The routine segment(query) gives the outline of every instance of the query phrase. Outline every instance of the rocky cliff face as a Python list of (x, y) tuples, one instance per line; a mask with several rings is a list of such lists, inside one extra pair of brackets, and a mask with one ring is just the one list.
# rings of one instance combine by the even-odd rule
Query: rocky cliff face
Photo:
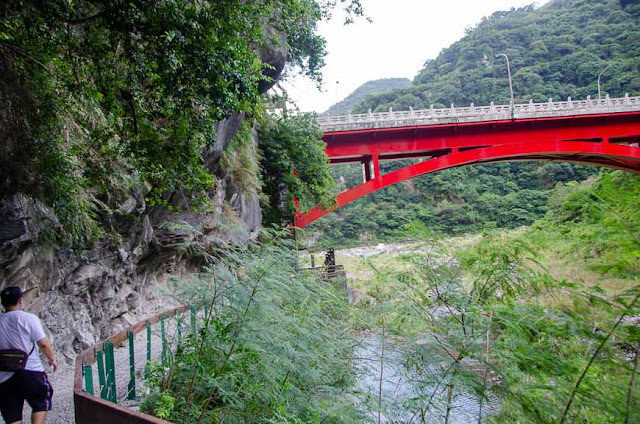
[[(58, 353), (70, 360), (79, 351), (131, 324), (173, 306), (171, 299), (160, 294), (158, 288), (166, 285), (172, 276), (185, 276), (202, 266), (198, 259), (191, 258), (182, 247), (189, 243), (207, 243), (207, 236), (214, 235), (216, 240), (224, 240), (230, 243), (243, 242), (256, 236), (260, 229), (262, 217), (257, 193), (244, 191), (223, 179), (217, 179), (214, 191), (210, 195), (215, 209), (205, 212), (191, 211), (182, 204), (181, 196), (177, 195), (170, 201), (178, 207), (179, 213), (165, 208), (148, 208), (141, 193), (135, 194), (121, 204), (117, 212), (110, 219), (121, 236), (118, 241), (103, 241), (89, 251), (77, 252), (63, 249), (48, 239), (48, 233), (57, 226), (56, 217), (47, 207), (29, 197), (19, 194), (0, 199), (0, 287), (15, 285), (22, 287), (25, 292), (26, 310), (39, 314)], [(213, 173), (221, 153), (233, 137), (245, 116), (237, 115), (218, 123), (216, 144), (206, 154), (207, 163)], [(253, 142), (258, 143), (254, 133)]]
[[(0, 288), (15, 285), (22, 287), (25, 293), (25, 309), (39, 315), (58, 353), (70, 360), (81, 350), (135, 322), (176, 305), (169, 298), (160, 294), (158, 288), (165, 286), (173, 276), (187, 276), (203, 265), (202, 259), (189, 256), (188, 245), (196, 245), (205, 250), (214, 244), (241, 243), (256, 237), (261, 227), (262, 217), (257, 189), (242, 188), (219, 167), (222, 154), (247, 118), (244, 114), (235, 114), (218, 123), (215, 129), (216, 137), (214, 145), (203, 153), (206, 166), (216, 178), (215, 188), (209, 195), (213, 208), (195, 210), (179, 192), (165, 199), (173, 208), (148, 207), (142, 192), (134, 192), (111, 213), (102, 217), (116, 236), (97, 244), (87, 251), (78, 252), (63, 248), (54, 241), (59, 224), (52, 211), (34, 199), (9, 189), (14, 179), (20, 177), (19, 171), (3, 168), (0, 175)], [(259, 84), (259, 91), (262, 95), (278, 80), (286, 62), (286, 51), (281, 43), (275, 43), (260, 50), (260, 57), (267, 65), (268, 79)], [(0, 82), (1, 94), (14, 92), (16, 81)], [(257, 134), (254, 130), (251, 137), (252, 151), (257, 152)], [(8, 116), (2, 122), (10, 122), (15, 116)]]

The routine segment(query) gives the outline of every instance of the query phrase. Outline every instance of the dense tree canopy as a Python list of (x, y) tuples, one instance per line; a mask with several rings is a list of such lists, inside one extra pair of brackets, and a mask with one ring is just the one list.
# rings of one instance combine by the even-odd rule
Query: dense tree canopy
[[(260, 61), (260, 52), (285, 50), (289, 65), (318, 80), (325, 52), (324, 40), (316, 33), (316, 23), (328, 15), (335, 2), (330, 0), (228, 0), (195, 2), (180, 0), (159, 1), (83, 0), (74, 1), (11, 0), (0, 3), (0, 135), (3, 141), (0, 152), (4, 162), (0, 168), (0, 194), (29, 193), (54, 208), (63, 225), (72, 233), (87, 236), (96, 233), (95, 210), (117, 206), (117, 199), (130, 195), (130, 191), (141, 190), (152, 204), (165, 202), (166, 193), (179, 191), (195, 201), (214, 181), (203, 162), (203, 149), (213, 143), (215, 122), (234, 113), (260, 110), (258, 85), (271, 66)], [(356, 0), (344, 3), (353, 14), (361, 13), (360, 3)]]
[[(442, 171), (403, 182), (367, 196), (339, 209), (323, 218), (308, 228), (311, 233), (322, 237), (322, 244), (335, 245), (371, 240), (386, 240), (404, 237), (409, 226), (420, 222), (432, 231), (453, 234), (476, 232), (489, 228), (513, 228), (531, 224), (546, 213), (548, 201), (556, 182), (581, 181), (598, 170), (593, 167), (556, 163), (537, 163), (515, 162), (510, 163), (479, 165)], [(362, 172), (359, 167), (348, 165), (331, 167), (332, 174), (343, 184), (339, 189), (355, 186), (361, 182)], [(386, 173), (407, 165), (407, 161), (382, 163), (382, 172)]]
[(372, 96), (355, 108), (354, 112), (394, 110), (428, 108), (432, 105), (443, 107), (455, 106), (487, 105), (491, 102), (509, 104), (509, 92), (506, 64), (503, 57), (495, 58), (495, 54), (504, 53), (510, 57), (516, 102), (545, 102), (551, 97), (557, 100), (566, 98), (581, 99), (597, 95), (597, 76), (610, 63), (611, 67), (602, 78), (602, 90), (612, 96), (623, 96), (626, 92), (640, 95), (640, 7), (638, 3), (613, 0), (555, 0), (538, 9), (531, 6), (509, 11), (499, 11), (484, 19), (474, 28), (469, 29), (465, 37), (441, 51), (437, 58), (427, 60), (409, 88)]
[[(328, 159), (324, 151), (324, 144), (321, 140), (322, 132), (311, 117), (303, 115), (266, 119), (260, 124), (260, 148), (262, 152), (261, 164), (264, 189), (270, 200), (265, 210), (267, 221), (281, 223), (284, 214), (288, 222), (292, 222), (292, 216), (298, 207), (305, 212), (318, 204), (330, 206), (333, 200), (330, 189), (335, 184), (328, 170)], [(298, 205), (294, 205), (295, 199), (299, 201)]]

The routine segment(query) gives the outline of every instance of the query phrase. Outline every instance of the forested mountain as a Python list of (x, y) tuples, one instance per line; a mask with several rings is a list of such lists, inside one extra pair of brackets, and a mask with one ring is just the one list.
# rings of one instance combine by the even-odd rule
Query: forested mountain
[(355, 90), (344, 99), (332, 106), (326, 111), (319, 115), (335, 115), (346, 114), (350, 112), (354, 106), (364, 101), (367, 96), (381, 94), (392, 90), (406, 88), (411, 85), (411, 81), (406, 78), (388, 78), (384, 79), (381, 79), (369, 81), (363, 84)]
[[(387, 188), (360, 199), (327, 215), (309, 227), (313, 238), (320, 238), (322, 244), (337, 245), (376, 240), (386, 240), (403, 237), (408, 224), (419, 221), (435, 232), (454, 234), (480, 231), (487, 228), (514, 228), (532, 223), (546, 213), (548, 201), (556, 182), (582, 181), (598, 170), (592, 167), (558, 163), (513, 162), (507, 163), (480, 165), (446, 170), (416, 178)], [(339, 165), (331, 168), (331, 172), (339, 182), (338, 190), (354, 186), (362, 181), (362, 172), (359, 166)], [(382, 162), (382, 173), (386, 173), (407, 165), (406, 161)]]
[(516, 102), (545, 102), (551, 97), (558, 99), (583, 99), (588, 95), (597, 96), (597, 76), (608, 64), (612, 65), (602, 76), (602, 91), (613, 96), (623, 96), (626, 92), (640, 95), (640, 3), (636, 1), (602, 0), (557, 0), (537, 9), (532, 6), (510, 11), (502, 11), (485, 18), (462, 39), (441, 51), (437, 58), (427, 60), (410, 87), (370, 97), (364, 102), (354, 108), (354, 112), (378, 111), (414, 108), (447, 107), (451, 105), (466, 106), (473, 102), (477, 105), (487, 105), (492, 101), (504, 104), (509, 103), (509, 93), (506, 63), (503, 57), (495, 58), (496, 54), (504, 53), (510, 57)]
[[(515, 10), (497, 12), (484, 19), (461, 39), (441, 52), (435, 59), (427, 60), (410, 87), (371, 96), (353, 108), (352, 112), (400, 110), (434, 107), (463, 106), (510, 102), (506, 63), (503, 57), (494, 58), (496, 54), (506, 53), (511, 61), (516, 102), (546, 101), (551, 97), (560, 100), (570, 96), (575, 99), (597, 96), (597, 76), (609, 65), (601, 80), (602, 92), (615, 96), (640, 94), (640, 2), (614, 0), (555, 0), (538, 9), (530, 6)], [(580, 181), (598, 172), (597, 168), (558, 163), (515, 163), (495, 164), (459, 168), (427, 175), (390, 187), (344, 207), (322, 219), (309, 229), (314, 238), (320, 237), (325, 244), (352, 242), (369, 239), (383, 239), (401, 235), (409, 222), (419, 220), (433, 230), (451, 233), (474, 231), (488, 227), (514, 227), (530, 224), (545, 213), (550, 191), (557, 182)], [(342, 165), (332, 167), (333, 176), (350, 188), (361, 181), (361, 169)], [(383, 163), (383, 173), (403, 166), (403, 162)]]

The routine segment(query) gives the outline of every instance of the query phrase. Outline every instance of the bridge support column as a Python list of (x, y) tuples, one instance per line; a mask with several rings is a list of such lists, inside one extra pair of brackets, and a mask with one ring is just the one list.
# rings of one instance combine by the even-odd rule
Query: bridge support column
[(371, 160), (372, 159), (368, 158), (362, 161), (363, 174), (363, 178), (364, 182), (370, 181), (372, 179), (371, 166)]
[(380, 178), (381, 174), (380, 171), (379, 158), (378, 154), (375, 153), (371, 155), (367, 155), (362, 161), (363, 171), (363, 177), (365, 183), (374, 179)]

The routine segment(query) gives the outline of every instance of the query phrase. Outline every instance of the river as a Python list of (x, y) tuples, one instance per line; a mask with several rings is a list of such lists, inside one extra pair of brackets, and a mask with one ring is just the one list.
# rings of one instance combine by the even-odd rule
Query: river
[[(378, 423), (378, 406), (381, 387), (382, 408), (380, 414), (380, 422), (389, 424), (422, 423), (445, 423), (447, 392), (446, 387), (442, 386), (438, 387), (432, 403), (428, 410), (421, 414), (419, 405), (427, 405), (436, 385), (424, 382), (424, 378), (408, 372), (404, 364), (405, 360), (401, 341), (393, 338), (385, 338), (384, 349), (381, 334), (369, 334), (362, 337), (362, 342), (355, 350), (355, 367), (357, 382), (357, 388), (360, 393), (360, 408), (368, 414), (372, 422)], [(450, 424), (462, 424), (477, 423), (480, 415), (480, 405), (478, 397), (462, 390), (454, 390), (449, 419)], [(485, 401), (482, 410), (483, 416), (495, 411), (495, 399), (488, 406)]]
[[(409, 423), (445, 423), (448, 390), (445, 383), (440, 382), (440, 376), (445, 374), (450, 362), (436, 363), (433, 357), (418, 361), (421, 372), (410, 371), (406, 365), (408, 350), (429, 352), (428, 343), (423, 340), (412, 344), (396, 336), (382, 337), (380, 328), (368, 331), (361, 336), (361, 343), (356, 347), (354, 365), (359, 395), (359, 408), (368, 415), (370, 422), (394, 424)], [(419, 254), (434, 250), (433, 246), (420, 242), (409, 243), (381, 244), (373, 246), (365, 246), (335, 251), (338, 263), (344, 264), (349, 282), (365, 293), (375, 285), (371, 283), (375, 276), (369, 261), (383, 268), (402, 269), (402, 255)], [(489, 403), (485, 398), (481, 407), (479, 397), (469, 389), (457, 383), (453, 391), (448, 420), (448, 424), (461, 424), (478, 423), (479, 418), (495, 412), (499, 403), (497, 397), (490, 395)], [(448, 240), (448, 247), (460, 247), (473, 242), (474, 237), (461, 237)], [(465, 371), (484, 373), (480, 363), (464, 362)], [(440, 258), (433, 256), (434, 266), (439, 262), (445, 262), (450, 259), (447, 254)], [(447, 313), (436, 308), (433, 312), (434, 317)]]

